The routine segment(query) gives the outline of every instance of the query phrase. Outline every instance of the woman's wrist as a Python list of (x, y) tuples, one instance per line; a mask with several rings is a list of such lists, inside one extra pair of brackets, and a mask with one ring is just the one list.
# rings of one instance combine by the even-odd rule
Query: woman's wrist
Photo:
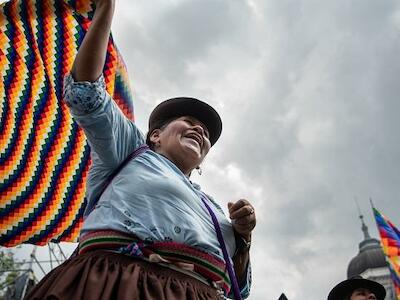
[(246, 235), (242, 235), (235, 231), (236, 250), (235, 255), (244, 253), (249, 252), (251, 245), (251, 234)]
[(116, 4), (105, 1), (102, 1), (96, 5), (95, 12), (95, 16), (93, 17), (96, 17), (96, 15), (100, 15), (104, 16), (104, 15), (113, 17), (115, 9), (115, 5)]
[(113, 8), (115, 5), (115, 0), (97, 0), (93, 1), (96, 7), (96, 9), (105, 7)]
[(111, 0), (105, 0), (103, 1), (96, 1), (95, 4), (95, 10), (94, 19), (99, 17), (103, 19), (102, 22), (103, 21), (107, 21), (103, 18), (109, 19), (107, 18), (113, 17), (115, 9), (115, 1)]
[(251, 242), (251, 233), (245, 235), (241, 235), (242, 238), (248, 242)]
[(234, 229), (234, 231), (235, 237), (239, 237), (243, 239), (247, 242), (251, 242), (252, 234), (251, 232), (245, 233), (241, 233)]

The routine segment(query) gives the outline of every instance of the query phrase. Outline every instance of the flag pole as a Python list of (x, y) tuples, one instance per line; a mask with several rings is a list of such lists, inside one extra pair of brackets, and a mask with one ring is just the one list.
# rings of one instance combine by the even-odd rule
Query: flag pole
[(375, 208), (371, 197), (369, 198), (371, 207), (373, 210)]

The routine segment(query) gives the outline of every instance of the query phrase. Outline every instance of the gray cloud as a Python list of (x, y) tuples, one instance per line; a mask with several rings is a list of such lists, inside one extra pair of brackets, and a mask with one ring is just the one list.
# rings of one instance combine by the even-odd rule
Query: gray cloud
[(372, 235), (378, 236), (367, 199), (372, 196), (376, 205), (399, 225), (400, 204), (397, 200), (400, 175), (397, 166), (400, 142), (396, 133), (399, 122), (397, 117), (399, 88), (397, 82), (400, 64), (396, 55), (399, 51), (399, 4), (394, 1), (311, 1), (172, 1), (166, 4), (135, 5), (136, 17), (133, 21), (117, 23), (121, 39), (137, 88), (137, 98), (150, 111), (155, 100), (165, 95), (186, 93), (202, 97), (218, 108), (224, 120), (223, 136), (206, 161), (203, 176), (194, 178), (209, 192), (223, 203), (242, 197), (251, 198), (257, 209), (258, 222), (253, 250), (254, 280), (252, 299), (276, 299), (283, 290), (290, 299), (324, 299), (332, 285), (345, 278), (347, 264), (357, 252), (362, 235), (354, 201), (357, 197)]
[(113, 25), (114, 35), (127, 63), (135, 91), (138, 124), (145, 130), (147, 116), (157, 101), (169, 97), (186, 94), (205, 99), (220, 111), (224, 121), (223, 135), (204, 163), (204, 175), (194, 177), (206, 190), (222, 203), (245, 197), (252, 200), (257, 209), (258, 222), (252, 252), (254, 283), (251, 299), (277, 299), (283, 290), (290, 299), (324, 300), (332, 286), (346, 277), (346, 265), (357, 253), (362, 234), (354, 200), (357, 196), (372, 236), (378, 237), (368, 200), (371, 196), (376, 206), (400, 227), (400, 205), (399, 199), (400, 173), (398, 166), (400, 149), (398, 113), (400, 109), (398, 78), (400, 63), (397, 57), (400, 52), (400, 4), (396, 1), (353, 0), (349, 1), (227, 0), (185, 1), (181, 0), (135, 1), (122, 0), (117, 3), (117, 16)]

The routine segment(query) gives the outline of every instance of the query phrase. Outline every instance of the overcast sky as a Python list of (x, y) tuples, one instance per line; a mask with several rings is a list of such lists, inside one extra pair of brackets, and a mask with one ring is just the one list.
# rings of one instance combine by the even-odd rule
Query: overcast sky
[(113, 27), (114, 38), (126, 62), (134, 91), (136, 119), (139, 127), (146, 131), (148, 115), (154, 106), (162, 100), (181, 95), (198, 97), (213, 105), (221, 114), (223, 121), (223, 136), (212, 149), (203, 166), (203, 175), (193, 177), (210, 194), (226, 207), (226, 202), (246, 198), (254, 204), (258, 221), (254, 234), (251, 252), (253, 269), (253, 285), (250, 299), (277, 299), (283, 291), (289, 299), (322, 300), (337, 282), (345, 279), (348, 262), (358, 253), (358, 244), (363, 237), (354, 198), (357, 198), (372, 236), (378, 237), (369, 202), (371, 196), (376, 207), (400, 227), (400, 141), (398, 132), (400, 109), (398, 75), (400, 71), (400, 2), (392, 0), (177, 0), (118, 0)]

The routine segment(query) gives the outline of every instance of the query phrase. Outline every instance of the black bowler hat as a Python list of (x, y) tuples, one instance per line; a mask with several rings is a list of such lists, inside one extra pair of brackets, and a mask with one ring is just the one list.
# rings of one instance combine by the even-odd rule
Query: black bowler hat
[(201, 122), (206, 126), (209, 133), (211, 146), (217, 141), (221, 134), (222, 128), (222, 121), (215, 109), (206, 103), (197, 99), (188, 97), (178, 97), (166, 100), (160, 103), (152, 112), (149, 119), (149, 132), (151, 132), (155, 129), (160, 128), (164, 125), (166, 121), (184, 116), (190, 116), (195, 118)]
[(334, 287), (330, 292), (328, 296), (328, 300), (345, 300), (344, 296), (345, 297), (349, 295), (356, 289), (361, 288), (365, 288), (369, 290), (374, 293), (378, 300), (384, 300), (386, 294), (386, 290), (382, 285), (375, 281), (364, 279), (360, 276), (356, 276), (341, 282)]

